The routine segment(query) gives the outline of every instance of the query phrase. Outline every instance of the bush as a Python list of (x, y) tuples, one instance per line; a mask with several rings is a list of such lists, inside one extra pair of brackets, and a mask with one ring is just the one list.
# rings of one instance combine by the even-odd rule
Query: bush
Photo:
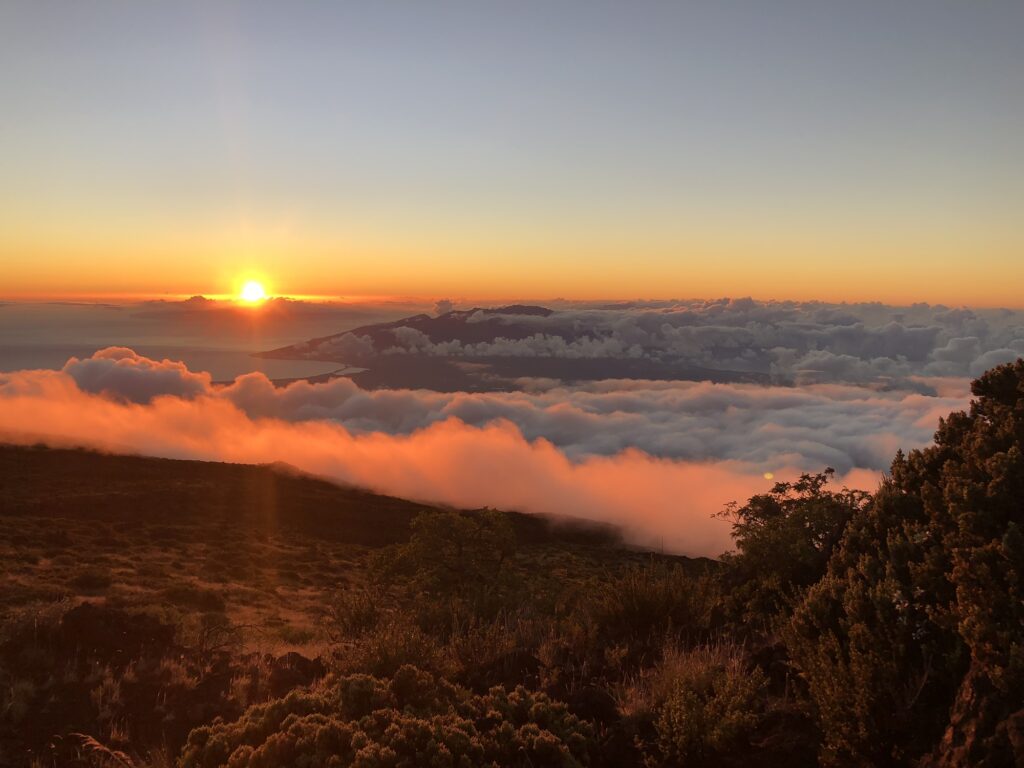
[(164, 600), (179, 606), (196, 610), (212, 612), (219, 612), (224, 610), (226, 606), (224, 598), (220, 592), (210, 589), (189, 584), (177, 584), (165, 589), (162, 594)]
[(484, 696), (470, 694), (412, 666), (404, 666), (389, 681), (367, 676), (349, 676), (315, 692), (295, 692), (282, 699), (251, 708), (237, 721), (198, 728), (191, 733), (180, 759), (181, 768), (251, 768), (288, 765), (330, 766), (334, 768), (407, 765), (490, 766), (577, 766), (590, 764), (597, 745), (591, 727), (569, 714), (564, 705), (520, 687), (511, 692), (496, 688)]
[(328, 636), (336, 642), (343, 642), (360, 637), (376, 628), (383, 618), (381, 607), (383, 596), (383, 590), (364, 587), (353, 587), (338, 593), (334, 596), (324, 613), (322, 621)]
[(806, 683), (823, 736), (821, 751), (823, 761), (832, 764), (863, 763), (877, 764), (904, 763), (928, 749), (937, 740), (948, 714), (955, 681), (962, 672), (964, 646), (946, 620), (941, 619), (942, 606), (954, 597), (946, 576), (945, 553), (927, 533), (927, 523), (889, 480), (877, 494), (873, 508), (853, 521), (830, 564), (827, 575), (806, 593), (783, 632), (794, 665)]
[(733, 520), (733, 537), (736, 543), (736, 552), (723, 555), (729, 596), (726, 602), (731, 618), (742, 626), (768, 627), (776, 614), (789, 607), (793, 599), (824, 575), (829, 560), (849, 521), (871, 503), (869, 493), (844, 488), (838, 492), (825, 489), (835, 472), (829, 467), (823, 473), (802, 475), (795, 483), (776, 483), (770, 492), (752, 497), (741, 507), (731, 503), (720, 516)]
[(1021, 599), (1024, 552), (1024, 359), (989, 371), (971, 386), (976, 397), (967, 413), (954, 413), (940, 422), (933, 446), (897, 457), (872, 506), (855, 515), (829, 563), (825, 577), (808, 591), (785, 632), (793, 660), (807, 683), (823, 731), (822, 758), (829, 763), (906, 764), (930, 752), (950, 765), (1007, 764), (1024, 760), (1024, 747), (1013, 745), (1013, 721), (1024, 708), (1024, 603)]
[(409, 543), (390, 546), (373, 559), (373, 568), (379, 581), (386, 584), (398, 582), (413, 596), (440, 597), (457, 600), (479, 615), (493, 616), (518, 597), (516, 580), (508, 565), (515, 551), (515, 534), (506, 514), (490, 510), (470, 513), (452, 511), (421, 513), (412, 522), (412, 532)]
[(654, 685), (649, 690), (655, 701), (657, 744), (647, 746), (645, 753), (648, 765), (701, 765), (735, 752), (744, 746), (750, 732), (756, 728), (761, 718), (761, 698), (768, 683), (761, 669), (749, 667), (738, 648), (720, 645), (700, 648), (687, 652), (669, 652), (654, 676)]
[(667, 637), (697, 640), (703, 637), (709, 629), (712, 609), (717, 601), (717, 590), (712, 578), (689, 576), (680, 565), (653, 561), (647, 565), (630, 569), (620, 578), (607, 581), (593, 591), (581, 604), (576, 614), (577, 619), (590, 635), (594, 648), (605, 650), (616, 647), (624, 648), (623, 664), (638, 664), (644, 660), (651, 661), (656, 657)]
[(457, 627), (448, 640), (447, 651), (456, 670), (455, 677), (462, 684), (476, 691), (485, 691), (496, 685), (513, 686), (519, 684), (536, 685), (539, 681), (539, 648), (544, 637), (550, 630), (548, 622), (511, 614), (504, 614), (493, 621), (471, 620)]
[(416, 625), (400, 617), (393, 617), (347, 643), (341, 644), (334, 650), (333, 667), (341, 673), (363, 673), (384, 677), (395, 674), (401, 666), (413, 664), (439, 674), (450, 672), (450, 664), (442, 646), (435, 638), (425, 633)]
[(112, 583), (112, 579), (109, 569), (98, 567), (90, 567), (72, 578), (69, 583), (74, 587), (87, 593), (103, 591), (110, 587)]

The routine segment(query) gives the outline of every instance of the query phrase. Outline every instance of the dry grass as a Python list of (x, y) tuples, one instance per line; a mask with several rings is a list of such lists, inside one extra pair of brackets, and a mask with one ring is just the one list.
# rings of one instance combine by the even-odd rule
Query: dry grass
[(747, 666), (747, 654), (742, 646), (730, 640), (723, 640), (691, 647), (683, 647), (673, 641), (665, 643), (660, 660), (657, 664), (638, 673), (627, 676), (623, 682), (615, 688), (615, 695), (621, 712), (628, 717), (639, 717), (656, 711), (682, 685), (698, 687), (711, 675), (723, 669), (728, 675), (743, 675)]

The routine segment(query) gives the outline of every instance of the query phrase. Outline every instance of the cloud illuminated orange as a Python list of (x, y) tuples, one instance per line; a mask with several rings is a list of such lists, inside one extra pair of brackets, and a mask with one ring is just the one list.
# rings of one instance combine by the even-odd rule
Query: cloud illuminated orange
[[(87, 446), (166, 457), (253, 463), (284, 461), (309, 472), (394, 495), (472, 508), (485, 506), (582, 517), (624, 526), (634, 540), (689, 554), (716, 555), (729, 547), (729, 524), (711, 517), (727, 503), (765, 490), (764, 463), (728, 459), (693, 461), (659, 458), (632, 448), (609, 455), (585, 455), (574, 460), (548, 439), (527, 440), (513, 422), (497, 416), (474, 426), (452, 415), (400, 435), (376, 429), (355, 430), (327, 417), (331, 403), (351, 401), (353, 423), (373, 426), (375, 418), (409, 420), (421, 407), (420, 400), (444, 398), (440, 393), (401, 391), (365, 393), (346, 380), (318, 385), (299, 383), (277, 390), (259, 373), (248, 374), (229, 387), (214, 387), (208, 374), (192, 372), (179, 363), (150, 361), (126, 349), (111, 348), (85, 361), (72, 361), (65, 371), (25, 371), (0, 375), (0, 439), (13, 442)], [(927, 432), (951, 402), (912, 394), (888, 403), (866, 392), (865, 407), (903, 410)], [(787, 479), (814, 467), (802, 466), (793, 452), (778, 455), (772, 463), (774, 476)], [(873, 489), (880, 475), (875, 469), (853, 469), (839, 479), (852, 486)], [(769, 400), (794, 396), (790, 390), (746, 387), (747, 396)], [(463, 392), (442, 410), (462, 407), (468, 413), (488, 406)], [(731, 385), (696, 385), (699, 396), (726, 397), (737, 388)], [(889, 456), (901, 443), (894, 434), (882, 434), (875, 448)], [(565, 406), (552, 406), (546, 417), (554, 424), (572, 416)], [(845, 403), (855, 393), (837, 388), (837, 402)], [(616, 397), (629, 397), (630, 382), (622, 382)], [(530, 396), (520, 393), (508, 395), (510, 404)], [(828, 397), (826, 386), (814, 397)], [(866, 443), (857, 450), (876, 450)]]

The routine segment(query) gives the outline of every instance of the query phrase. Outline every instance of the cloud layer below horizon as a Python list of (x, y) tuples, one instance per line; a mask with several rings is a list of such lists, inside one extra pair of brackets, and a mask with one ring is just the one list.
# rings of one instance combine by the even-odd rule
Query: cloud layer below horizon
[[(1024, 312), (1017, 310), (977, 310), (920, 304), (900, 308), (881, 304), (835, 304), (819, 302), (767, 301), (739, 298), (695, 301), (636, 302), (602, 306), (564, 305), (527, 315), (512, 308), (457, 312), (448, 323), (423, 323), (421, 318), (407, 318), (414, 325), (398, 325), (385, 334), (361, 335), (358, 329), (295, 347), (311, 357), (386, 355), (394, 354), (464, 358), (545, 358), (627, 360), (696, 367), (711, 370), (760, 374), (778, 384), (840, 383), (926, 390), (915, 377), (970, 377), (1024, 354)], [(478, 331), (486, 324), (490, 332), (482, 337)]]
[(779, 480), (834, 465), (843, 483), (872, 490), (897, 448), (910, 448), (929, 443), (939, 417), (968, 404), (966, 379), (937, 379), (926, 382), (939, 396), (837, 384), (820, 384), (798, 388), (668, 381), (609, 380), (571, 387), (547, 381), (524, 381), (521, 392), (476, 394), (405, 390), (364, 391), (345, 378), (318, 385), (301, 381), (278, 389), (260, 373), (247, 374), (228, 386), (213, 385), (208, 374), (192, 371), (179, 362), (151, 360), (116, 346), (84, 359), (71, 358), (62, 371), (20, 371), (0, 375), (0, 440), (82, 445), (168, 457), (258, 463), (284, 461), (306, 471), (393, 495), (472, 508), (486, 506), (584, 518), (621, 525), (635, 541), (689, 554), (716, 555), (729, 548), (729, 524), (711, 516), (731, 500), (742, 500), (771, 486), (762, 474), (771, 471)]

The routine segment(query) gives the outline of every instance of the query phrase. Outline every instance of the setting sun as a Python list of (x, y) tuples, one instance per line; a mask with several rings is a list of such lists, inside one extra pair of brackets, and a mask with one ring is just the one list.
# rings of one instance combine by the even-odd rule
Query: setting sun
[(240, 292), (240, 297), (242, 301), (253, 303), (259, 302), (265, 300), (267, 296), (266, 292), (260, 282), (254, 281), (247, 281), (243, 286)]

